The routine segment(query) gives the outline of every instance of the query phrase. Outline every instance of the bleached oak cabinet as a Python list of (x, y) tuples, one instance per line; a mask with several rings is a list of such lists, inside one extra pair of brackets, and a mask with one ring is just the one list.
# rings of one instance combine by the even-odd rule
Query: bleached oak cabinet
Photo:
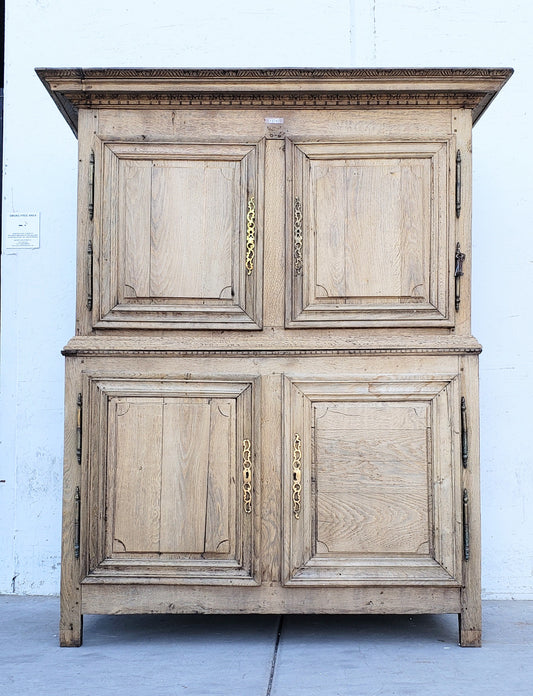
[(208, 70), (46, 69), (37, 71), (79, 139), (79, 183), (76, 335), (66, 347), (66, 418), (61, 623), (61, 645), (80, 645), (83, 613), (172, 612), (458, 613), (461, 645), (481, 644), (477, 357), (481, 348), (470, 332), (471, 127), (512, 72), (504, 69), (362, 70)]

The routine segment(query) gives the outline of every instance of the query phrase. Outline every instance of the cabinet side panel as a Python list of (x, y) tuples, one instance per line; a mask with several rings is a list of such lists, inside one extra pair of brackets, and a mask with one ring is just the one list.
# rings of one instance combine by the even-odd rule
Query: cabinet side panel
[[(461, 154), (461, 176), (460, 199), (461, 208), (459, 218), (453, 211), (452, 218), (455, 222), (455, 239), (451, 239), (454, 247), (451, 253), (455, 251), (455, 244), (459, 242), (461, 251), (465, 256), (462, 269), (463, 273), (458, 282), (458, 289), (460, 299), (459, 308), (455, 311), (456, 317), (456, 330), (459, 335), (470, 335), (471, 329), (471, 298), (472, 248), (472, 127), (470, 110), (464, 109), (453, 110), (452, 121), (457, 143), (457, 148)], [(449, 199), (450, 206), (454, 205), (454, 197), (450, 194)], [(480, 240), (483, 232), (481, 229), (479, 233)]]
[(64, 453), (63, 494), (61, 584), (60, 617), (60, 646), (80, 646), (82, 641), (82, 626), (80, 582), (81, 578), (80, 560), (84, 557), (84, 550), (80, 549), (80, 558), (75, 558), (75, 536), (76, 517), (75, 504), (76, 488), (81, 486), (81, 467), (77, 462), (76, 450), (77, 446), (76, 435), (77, 414), (76, 410), (77, 396), (81, 389), (76, 359), (67, 359), (65, 378), (65, 430)]
[[(468, 491), (468, 516), (469, 558), (463, 560), (463, 586), (461, 595), (460, 640), (462, 646), (477, 647), (481, 646), (482, 624), (481, 597), (481, 540), (480, 495), (479, 404), (478, 356), (462, 358), (463, 376), (463, 392), (467, 409), (468, 455), (467, 467), (463, 469), (463, 488)], [(463, 516), (463, 538), (465, 533), (464, 525), (466, 521)]]
[[(90, 292), (90, 287), (88, 251), (88, 243), (93, 237), (93, 222), (90, 218), (89, 210), (90, 172), (90, 164), (91, 154), (94, 150), (94, 135), (97, 129), (98, 119), (98, 112), (80, 108), (78, 119), (78, 195), (77, 218), (77, 261), (76, 284), (76, 335), (86, 335), (92, 332), (92, 318), (87, 306), (88, 296)], [(95, 189), (95, 198), (98, 198), (98, 190)], [(95, 150), (95, 157), (99, 154)]]

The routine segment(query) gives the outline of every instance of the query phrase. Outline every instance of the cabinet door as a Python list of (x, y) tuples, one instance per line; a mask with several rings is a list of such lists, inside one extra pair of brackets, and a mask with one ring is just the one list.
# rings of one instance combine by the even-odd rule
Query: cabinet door
[(453, 252), (453, 240), (449, 228), (451, 224), (449, 175), (452, 153), (451, 140), (442, 139), (438, 141), (378, 142), (287, 142), (287, 180), (293, 183), (288, 187), (287, 216), (287, 326), (452, 326), (454, 321), (450, 287)]
[(330, 380), (285, 379), (285, 425), (284, 506), (285, 534), (284, 581), (285, 585), (319, 585), (344, 586), (370, 584), (460, 586), (461, 550), (458, 541), (461, 509), (459, 484), (458, 417), (457, 379), (452, 376), (419, 375), (402, 377), (349, 377)]
[(257, 437), (253, 430), (254, 380), (209, 379), (125, 379), (87, 377), (85, 392), (89, 400), (89, 434), (84, 439), (87, 455), (87, 499), (86, 526), (89, 576), (85, 581), (123, 581), (134, 578), (178, 582), (255, 584), (253, 522), (258, 509), (252, 483), (257, 479), (254, 454)]
[(262, 198), (263, 142), (230, 144), (101, 142), (97, 148), (95, 205), (93, 322), (95, 327), (146, 328), (192, 328), (257, 329), (261, 328), (262, 224)]

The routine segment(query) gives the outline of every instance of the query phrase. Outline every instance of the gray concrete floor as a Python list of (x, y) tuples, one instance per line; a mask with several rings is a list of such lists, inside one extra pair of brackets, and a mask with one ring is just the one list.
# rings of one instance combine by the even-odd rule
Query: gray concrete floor
[(80, 648), (58, 648), (58, 598), (51, 597), (0, 596), (0, 695), (13, 696), (178, 696), (418, 696), (533, 695), (533, 602), (484, 602), (484, 648), (464, 649), (457, 647), (457, 618), (453, 616), (284, 616), (278, 644), (279, 616), (85, 616), (84, 645)]

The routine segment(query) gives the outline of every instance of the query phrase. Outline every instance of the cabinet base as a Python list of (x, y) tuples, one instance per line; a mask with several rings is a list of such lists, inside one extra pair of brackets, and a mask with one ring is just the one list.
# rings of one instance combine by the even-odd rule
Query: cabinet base
[(60, 624), (59, 641), (60, 647), (79, 647), (82, 645), (83, 631), (83, 615), (79, 614), (76, 616), (71, 617), (71, 621), (69, 622), (64, 621), (64, 616), (62, 615)]

